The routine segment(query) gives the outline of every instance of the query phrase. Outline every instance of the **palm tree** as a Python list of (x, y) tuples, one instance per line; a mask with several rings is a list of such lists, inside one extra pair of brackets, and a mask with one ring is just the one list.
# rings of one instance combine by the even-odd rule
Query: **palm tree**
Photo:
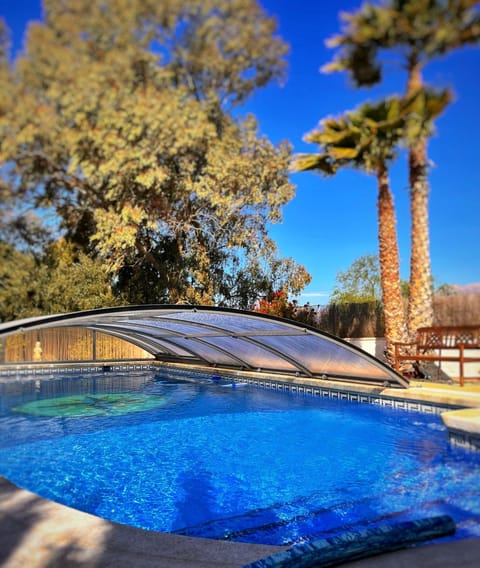
[[(430, 60), (442, 56), (455, 49), (480, 42), (480, 17), (478, 0), (391, 0), (386, 4), (379, 6), (367, 3), (354, 14), (341, 14), (347, 25), (342, 34), (334, 37), (326, 43), (339, 51), (333, 62), (323, 68), (324, 72), (347, 71), (357, 86), (371, 86), (382, 79), (382, 64), (379, 57), (381, 50), (399, 51), (402, 64), (407, 71), (406, 96), (413, 95), (424, 87), (422, 70)], [(429, 248), (428, 199), (429, 193), (427, 143), (429, 133), (425, 132), (421, 135), (410, 139), (409, 164), (411, 211), (411, 262), (409, 294), (408, 327), (410, 335), (414, 335), (418, 327), (431, 325), (433, 318), (433, 298), (430, 253)]]
[(451, 94), (449, 90), (438, 92), (419, 89), (411, 96), (410, 115), (406, 130), (405, 139), (409, 149), (410, 199), (411, 229), (411, 251), (409, 293), (407, 323), (410, 339), (413, 339), (419, 327), (431, 325), (433, 321), (433, 279), (431, 274), (430, 259), (428, 209), (428, 201), (429, 187), (427, 175), (427, 156), (426, 147), (428, 138), (434, 133), (434, 127), (433, 120), (439, 116), (451, 101)]
[(334, 175), (340, 168), (351, 167), (376, 175), (378, 188), (378, 229), (382, 298), (385, 322), (386, 352), (387, 361), (392, 365), (394, 358), (394, 342), (407, 340), (400, 279), (399, 259), (394, 202), (389, 180), (388, 166), (395, 156), (395, 148), (403, 139), (406, 117), (402, 103), (398, 98), (391, 98), (376, 104), (367, 104), (338, 118), (330, 117), (321, 121), (320, 127), (306, 136), (305, 140), (319, 145), (321, 151), (317, 154), (303, 154), (295, 156), (292, 166), (293, 171), (315, 170), (327, 175)]

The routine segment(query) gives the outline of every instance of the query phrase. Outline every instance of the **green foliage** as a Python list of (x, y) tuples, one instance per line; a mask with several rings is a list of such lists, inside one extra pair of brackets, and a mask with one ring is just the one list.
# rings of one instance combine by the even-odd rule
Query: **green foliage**
[(118, 301), (113, 295), (108, 274), (104, 266), (97, 260), (91, 258), (82, 252), (75, 250), (74, 246), (61, 240), (51, 245), (44, 263), (40, 266), (37, 283), (39, 288), (38, 301), (38, 306), (42, 313), (62, 313), (118, 305)]
[(112, 292), (108, 276), (105, 269), (100, 262), (90, 258), (83, 253), (75, 251), (73, 247), (62, 240), (50, 246), (47, 254), (41, 259), (37, 259), (29, 252), (21, 252), (8, 243), (0, 242), (0, 321), (7, 321), (36, 315), (69, 312), (108, 306), (119, 304)]
[(449, 284), (444, 283), (440, 285), (436, 288), (435, 293), (438, 296), (453, 296), (457, 294), (458, 293), (455, 287)]
[[(335, 304), (340, 304), (372, 302), (381, 302), (381, 279), (378, 255), (363, 255), (356, 259), (346, 271), (338, 271), (336, 278), (336, 285), (331, 295), (331, 302)], [(432, 278), (432, 290), (436, 296), (448, 296), (455, 295), (457, 292), (454, 286), (444, 283), (440, 285), (436, 286)], [(402, 297), (407, 299), (409, 295), (409, 281), (401, 280)]]
[(39, 313), (33, 305), (33, 298), (35, 295), (35, 282), (34, 278), (36, 269), (35, 260), (31, 254), (18, 251), (12, 246), (4, 242), (0, 241), (0, 322), (8, 321), (32, 315), (38, 315)]
[(435, 131), (434, 124), (434, 120), (440, 116), (451, 102), (453, 98), (452, 93), (450, 89), (440, 90), (428, 88), (417, 89), (414, 94), (405, 98), (405, 106), (406, 120), (404, 136), (404, 145), (409, 146), (423, 138), (432, 136)]
[(242, 117), (232, 109), (247, 99), (255, 89), (283, 76), (287, 47), (275, 32), (275, 24), (253, 0), (171, 0), (160, 2), (145, 0), (91, 2), (87, 0), (45, 1), (45, 23), (30, 25), (25, 54), (14, 64), (0, 86), (14, 85), (7, 112), (0, 116), (0, 157), (2, 184), (19, 203), (27, 201), (56, 212), (65, 238), (105, 264), (119, 296), (136, 303), (151, 301), (229, 302), (245, 304), (252, 294), (240, 286), (235, 294), (226, 294), (233, 277), (258, 282), (258, 270), (268, 279), (278, 260), (301, 288), (309, 278), (303, 268), (275, 256), (267, 225), (281, 221), (281, 208), (294, 197), (294, 188), (287, 177), (291, 151), (289, 143), (274, 144), (260, 134), (254, 117)]
[(390, 97), (374, 103), (364, 103), (357, 108), (338, 117), (328, 117), (320, 121), (319, 127), (305, 136), (304, 141), (319, 145), (319, 154), (300, 154), (295, 156), (291, 166), (294, 171), (316, 170), (326, 175), (334, 175), (340, 168), (351, 167), (375, 174), (381, 171), (395, 158), (397, 147), (408, 144), (433, 130), (433, 121), (444, 109), (451, 99), (451, 92), (426, 89), (405, 97)]
[(381, 279), (378, 255), (365, 255), (356, 259), (346, 271), (338, 271), (336, 278), (336, 285), (331, 296), (331, 302), (339, 304), (351, 303), (374, 302), (381, 301)]

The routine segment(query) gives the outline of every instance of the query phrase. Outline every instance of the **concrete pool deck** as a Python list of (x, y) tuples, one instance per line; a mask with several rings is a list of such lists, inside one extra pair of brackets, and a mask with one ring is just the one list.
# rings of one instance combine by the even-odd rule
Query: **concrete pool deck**
[[(80, 567), (97, 568), (109, 567), (124, 568), (203, 568), (211, 567), (239, 568), (248, 563), (271, 554), (283, 548), (194, 538), (143, 530), (111, 522), (47, 500), (14, 485), (0, 476), (0, 566), (6, 568), (76, 568)], [(477, 568), (480, 564), (480, 537), (464, 540), (441, 543), (413, 548), (343, 564), (352, 568), (450, 568), (455, 565), (464, 568)], [(480, 415), (480, 386), (467, 385), (463, 387), (425, 383), (413, 383), (408, 391), (408, 398), (426, 400), (441, 404), (457, 405), (469, 408), (475, 423)]]

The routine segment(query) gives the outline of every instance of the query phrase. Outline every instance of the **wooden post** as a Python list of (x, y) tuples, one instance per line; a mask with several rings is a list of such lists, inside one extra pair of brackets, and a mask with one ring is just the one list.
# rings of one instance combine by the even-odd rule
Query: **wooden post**
[(460, 384), (463, 388), (464, 384), (464, 350), (465, 346), (462, 342), (459, 345), (460, 358), (459, 363), (459, 376)]

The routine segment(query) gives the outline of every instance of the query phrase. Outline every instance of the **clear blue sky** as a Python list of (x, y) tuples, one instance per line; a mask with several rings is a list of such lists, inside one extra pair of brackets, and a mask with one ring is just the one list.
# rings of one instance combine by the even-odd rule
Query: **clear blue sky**
[[(431, 174), (430, 225), (432, 270), (437, 284), (447, 283), (463, 285), (480, 282), (480, 145), (478, 133), (480, 126), (480, 48), (467, 48), (428, 65), (424, 75), (426, 80), (439, 87), (452, 86), (456, 99), (437, 123), (437, 134), (429, 144), (429, 156), (432, 162)], [(284, 86), (272, 85), (257, 93), (246, 107), (258, 117), (262, 131), (275, 143), (288, 138), (296, 152), (314, 152), (316, 147), (301, 141), (304, 134), (312, 130), (322, 118), (353, 108), (362, 102), (404, 90), (405, 75), (393, 61), (384, 85), (374, 90), (354, 89), (344, 74), (325, 75), (320, 73), (319, 68), (333, 57), (333, 51), (325, 47), (325, 39), (340, 31), (339, 11), (355, 11), (361, 4), (361, 0), (260, 0), (264, 8), (278, 20), (280, 34), (290, 45), (288, 76)], [(313, 304), (326, 303), (338, 270), (346, 270), (358, 256), (377, 252), (376, 182), (374, 178), (354, 171), (344, 171), (329, 180), (312, 173), (292, 174), (292, 181), (297, 185), (296, 196), (285, 208), (283, 224), (272, 227), (271, 234), (278, 244), (282, 256), (292, 257), (307, 268), (314, 278), (299, 301)], [(408, 176), (405, 157), (401, 156), (390, 173), (397, 212), (402, 278), (409, 279), (409, 221)], [(0, 0), (0, 13), (14, 33), (15, 47), (20, 47), (26, 21), (39, 18), (41, 14), (40, 0)]]

